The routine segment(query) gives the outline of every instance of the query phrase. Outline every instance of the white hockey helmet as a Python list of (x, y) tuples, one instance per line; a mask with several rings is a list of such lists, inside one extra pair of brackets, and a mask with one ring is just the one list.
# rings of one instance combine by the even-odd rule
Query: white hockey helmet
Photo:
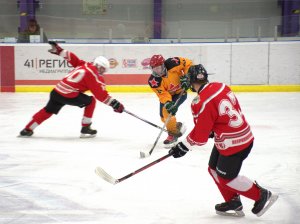
[(108, 59), (103, 56), (99, 56), (95, 58), (93, 63), (98, 69), (100, 73), (101, 66), (102, 67), (106, 70), (103, 72), (105, 72), (110, 68), (110, 64), (108, 60)]

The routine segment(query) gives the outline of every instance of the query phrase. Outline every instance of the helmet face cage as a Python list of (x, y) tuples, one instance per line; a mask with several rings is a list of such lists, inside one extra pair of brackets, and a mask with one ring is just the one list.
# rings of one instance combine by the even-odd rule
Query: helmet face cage
[(161, 77), (165, 75), (166, 75), (166, 68), (164, 64), (154, 67), (150, 67), (152, 68), (152, 75), (156, 77)]
[(153, 55), (150, 60), (150, 66), (152, 70), (152, 75), (156, 77), (160, 77), (165, 75), (166, 73), (166, 68), (164, 64), (165, 60), (162, 55)]
[(195, 83), (204, 84), (208, 82), (208, 74), (206, 70), (205, 69), (202, 64), (198, 64), (200, 65), (194, 65), (190, 67), (188, 71), (190, 82), (190, 88), (194, 93), (195, 91), (196, 90), (192, 87), (192, 83)]

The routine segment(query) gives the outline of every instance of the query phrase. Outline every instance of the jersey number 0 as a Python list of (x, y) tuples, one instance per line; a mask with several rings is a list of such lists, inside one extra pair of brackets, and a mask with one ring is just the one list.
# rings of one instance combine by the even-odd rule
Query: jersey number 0
[(85, 73), (85, 70), (83, 69), (76, 69), (72, 71), (66, 76), (67, 80), (67, 81), (75, 83), (79, 83), (83, 78)]

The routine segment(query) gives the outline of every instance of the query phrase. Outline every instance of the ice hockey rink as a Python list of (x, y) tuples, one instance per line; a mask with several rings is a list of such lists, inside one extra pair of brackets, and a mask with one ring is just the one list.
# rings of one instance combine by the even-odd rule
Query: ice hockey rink
[[(183, 157), (178, 159), (171, 157), (115, 185), (108, 183), (94, 174), (95, 167), (100, 166), (115, 178), (120, 178), (167, 154), (168, 150), (163, 148), (162, 142), (167, 135), (164, 133), (150, 158), (139, 159), (140, 151), (151, 148), (160, 130), (125, 113), (114, 113), (111, 108), (98, 102), (94, 115), (93, 127), (99, 131), (95, 138), (79, 139), (82, 108), (65, 106), (57, 116), (53, 116), (36, 129), (32, 138), (18, 138), (17, 135), (30, 119), (32, 115), (43, 107), (48, 99), (48, 93), (0, 93), (0, 224), (48, 224), (52, 223), (105, 224), (200, 224), (215, 223), (230, 224), (234, 222), (243, 223), (295, 224), (300, 222), (300, 93), (276, 93), (236, 93), (244, 113), (251, 126), (255, 136), (254, 148), (244, 163), (240, 174), (247, 176), (273, 192), (279, 194), (279, 199), (260, 219), (251, 213), (253, 201), (242, 197), (246, 217), (239, 218), (219, 216), (215, 214), (214, 205), (224, 201), (207, 171), (207, 164), (213, 143), (211, 139), (206, 146), (194, 149)], [(127, 110), (156, 124), (162, 126), (158, 113), (158, 101), (154, 93), (111, 93), (111, 95), (121, 101)], [(190, 103), (195, 93), (189, 93), (189, 97), (179, 110), (177, 118), (188, 126), (187, 135), (193, 126)]]

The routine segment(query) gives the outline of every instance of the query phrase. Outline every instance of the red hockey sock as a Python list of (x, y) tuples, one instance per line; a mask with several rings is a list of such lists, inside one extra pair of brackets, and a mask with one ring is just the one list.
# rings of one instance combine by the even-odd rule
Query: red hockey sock
[[(259, 200), (260, 196), (260, 191), (256, 184), (248, 178), (244, 176), (240, 175), (237, 176), (237, 177), (231, 180), (226, 180), (220, 177), (219, 178), (221, 183), (225, 184), (225, 187), (243, 196), (251, 199), (255, 201)], [(226, 185), (225, 183), (226, 181)]]
[(235, 194), (239, 194), (243, 196), (251, 199), (255, 201), (259, 200), (260, 196), (260, 192), (258, 187), (257, 187), (255, 183), (245, 176), (239, 175), (235, 178), (230, 180), (222, 178), (223, 177), (218, 176), (218, 178), (220, 185), (228, 191), (234, 192)]
[(213, 177), (213, 179), (217, 186), (224, 199), (226, 202), (231, 200), (231, 199), (237, 195), (238, 194), (234, 191), (231, 191), (231, 190), (225, 187), (224, 188), (222, 184), (220, 184), (219, 177), (214, 169), (211, 169), (209, 166), (208, 170), (209, 174)]
[(92, 97), (92, 100), (90, 104), (84, 108), (84, 117), (87, 117), (92, 118), (95, 108), (96, 104), (96, 101), (94, 97)]
[(96, 103), (96, 101), (94, 97), (92, 97), (92, 100), (90, 104), (84, 108), (84, 113), (82, 121), (82, 126), (86, 126), (90, 124), (92, 119), (93, 114), (95, 109)]
[(40, 111), (33, 115), (32, 120), (27, 124), (25, 128), (31, 130), (33, 130), (44, 121), (52, 116), (54, 114), (46, 112), (45, 108), (41, 109)]

